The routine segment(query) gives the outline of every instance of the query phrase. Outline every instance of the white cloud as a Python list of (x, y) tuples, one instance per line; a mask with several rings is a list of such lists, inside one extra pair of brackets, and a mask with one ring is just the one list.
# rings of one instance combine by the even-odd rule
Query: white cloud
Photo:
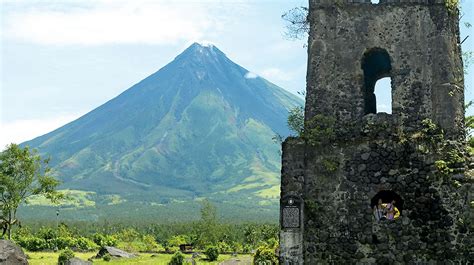
[(252, 72), (247, 72), (244, 77), (248, 79), (254, 79), (258, 77), (258, 75)]
[(191, 2), (147, 1), (98, 1), (85, 8), (48, 8), (42, 7), (15, 9), (6, 14), (3, 29), (6, 37), (46, 45), (54, 44), (65, 45), (75, 44), (84, 45), (96, 45), (122, 43), (133, 44), (137, 43), (146, 44), (172, 44), (182, 41), (201, 39), (209, 32), (214, 31), (219, 23), (219, 19), (210, 15), (211, 9), (201, 4)]
[(45, 134), (58, 128), (76, 119), (82, 115), (80, 114), (66, 114), (58, 116), (44, 119), (31, 119), (17, 120), (10, 122), (5, 123), (5, 122), (0, 123), (0, 150), (3, 150), (6, 145), (12, 143), (18, 143), (18, 144), (23, 142)]
[(292, 74), (286, 72), (278, 68), (270, 68), (263, 70), (261, 73), (261, 75), (270, 81), (289, 81), (293, 78)]

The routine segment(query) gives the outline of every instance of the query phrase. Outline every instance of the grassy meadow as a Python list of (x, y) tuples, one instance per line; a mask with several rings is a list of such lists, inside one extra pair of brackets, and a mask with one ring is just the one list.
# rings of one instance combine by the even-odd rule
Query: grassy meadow
[[(168, 254), (140, 253), (138, 257), (130, 259), (113, 259), (109, 261), (105, 261), (101, 259), (94, 259), (92, 264), (121, 264), (125, 265), (131, 264), (152, 265), (167, 264), (171, 260), (172, 254)], [(26, 252), (29, 258), (28, 260), (30, 265), (56, 265), (58, 260), (59, 252)], [(197, 264), (218, 264), (224, 261), (228, 260), (235, 259), (243, 261), (252, 261), (252, 255), (239, 255), (235, 257), (225, 254), (219, 255), (218, 261), (210, 262), (205, 259), (205, 255), (201, 255), (202, 258), (195, 259)], [(98, 252), (76, 252), (75, 256), (84, 260), (88, 259), (95, 256)], [(191, 254), (185, 254), (186, 259), (191, 259)]]

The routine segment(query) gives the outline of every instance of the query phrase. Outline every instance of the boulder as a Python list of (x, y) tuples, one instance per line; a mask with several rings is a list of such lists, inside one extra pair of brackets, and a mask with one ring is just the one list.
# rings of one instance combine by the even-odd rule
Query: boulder
[(5, 265), (20, 265), (28, 264), (28, 262), (26, 256), (20, 247), (16, 245), (12, 242), (7, 240), (0, 240), (0, 264)]
[(73, 258), (72, 258), (65, 262), (65, 265), (92, 265), (92, 262), (83, 260), (79, 258), (75, 257)]
[(105, 255), (108, 254), (112, 257), (123, 258), (132, 258), (137, 256), (114, 247), (105, 246), (100, 249), (98, 255), (97, 253), (96, 258), (101, 258)]

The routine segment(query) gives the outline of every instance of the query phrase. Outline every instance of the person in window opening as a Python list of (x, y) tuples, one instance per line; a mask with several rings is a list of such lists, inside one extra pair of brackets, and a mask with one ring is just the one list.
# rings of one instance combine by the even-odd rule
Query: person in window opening
[(378, 204), (374, 206), (374, 216), (376, 221), (378, 221), (386, 219), (384, 212), (385, 210), (382, 201), (382, 199), (379, 199), (378, 202)]
[(386, 207), (387, 212), (386, 216), (388, 220), (393, 220), (399, 217), (400, 213), (399, 211), (395, 205), (396, 201), (394, 200), (392, 200), (390, 204), (389, 202)]

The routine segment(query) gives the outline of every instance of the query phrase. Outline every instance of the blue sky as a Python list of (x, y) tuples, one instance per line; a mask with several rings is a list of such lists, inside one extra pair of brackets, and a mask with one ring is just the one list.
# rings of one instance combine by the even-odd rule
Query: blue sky
[[(110, 0), (53, 1), (23, 0), (1, 0), (1, 24), (0, 37), (1, 41), (0, 92), (0, 146), (13, 142), (21, 142), (46, 133), (77, 118), (116, 96), (134, 84), (163, 67), (193, 42), (211, 42), (224, 52), (228, 57), (249, 70), (292, 92), (301, 91), (305, 86), (307, 52), (304, 46), (306, 40), (292, 41), (282, 37), (285, 30), (281, 15), (292, 7), (307, 5), (307, 0), (182, 0), (136, 0), (132, 1)], [(463, 9), (465, 21), (474, 21), (474, 1), (464, 0)], [(474, 99), (471, 89), (474, 73), (466, 78), (466, 100)], [(474, 35), (463, 45), (465, 50), (474, 50)], [(473, 35), (473, 28), (463, 31), (463, 35)], [(379, 100), (381, 105), (388, 104), (383, 100)], [(387, 101), (387, 95), (380, 96)]]

